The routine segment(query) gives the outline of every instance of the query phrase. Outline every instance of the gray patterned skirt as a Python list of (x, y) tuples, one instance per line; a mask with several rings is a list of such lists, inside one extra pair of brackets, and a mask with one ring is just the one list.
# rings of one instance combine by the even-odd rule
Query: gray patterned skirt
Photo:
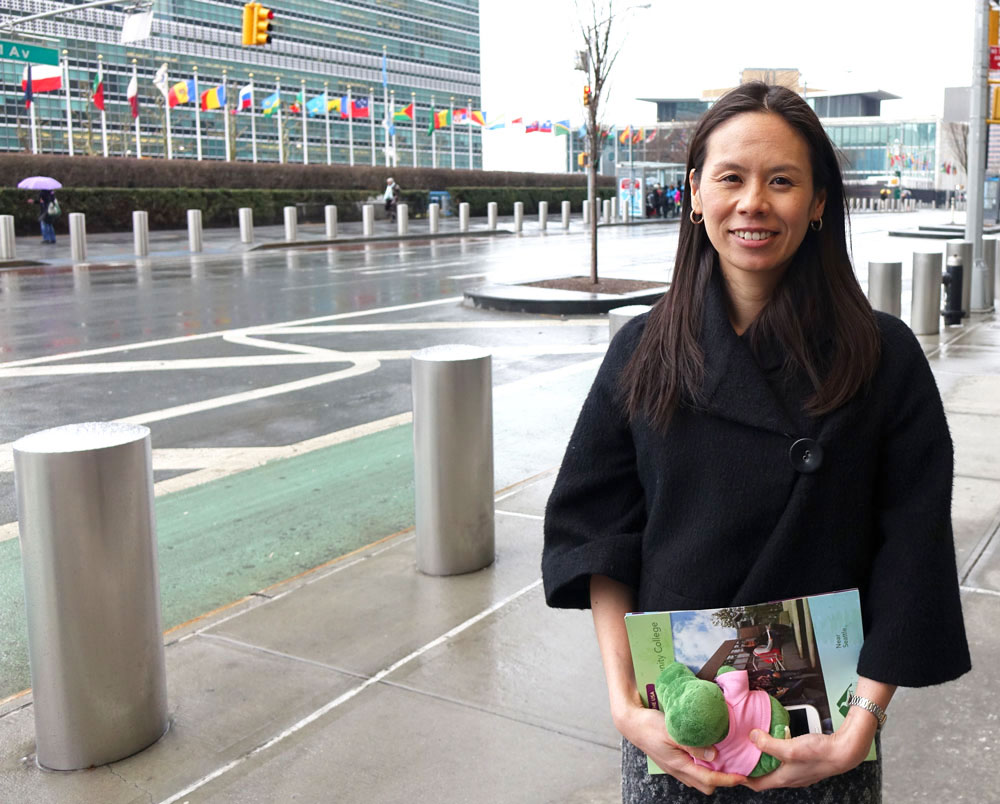
[(788, 788), (757, 792), (745, 787), (720, 788), (711, 796), (705, 796), (696, 789), (685, 785), (667, 774), (652, 776), (648, 774), (646, 755), (626, 740), (622, 739), (622, 804), (704, 804), (709, 801), (724, 804), (852, 804), (881, 804), (882, 765), (881, 760), (881, 747), (876, 736), (878, 759), (871, 762), (864, 762), (856, 768), (843, 774), (823, 780), (807, 788)]

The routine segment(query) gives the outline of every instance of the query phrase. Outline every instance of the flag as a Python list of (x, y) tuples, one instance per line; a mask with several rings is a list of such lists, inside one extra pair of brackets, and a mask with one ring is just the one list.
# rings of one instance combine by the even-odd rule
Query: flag
[(537, 120), (530, 123), (526, 124), (525, 129), (525, 133), (530, 133), (539, 131), (539, 123)]
[(656, 138), (659, 130), (653, 129), (650, 133), (646, 138), (645, 143), (649, 143), (653, 142)]
[(600, 139), (602, 143), (610, 137), (614, 135), (615, 129), (616, 127), (612, 126), (606, 129), (602, 128), (600, 131)]
[(226, 104), (226, 91), (224, 85), (218, 85), (207, 90), (201, 93), (201, 109), (204, 111), (215, 109), (224, 108)]
[(241, 88), (239, 92), (237, 105), (235, 111), (242, 111), (252, 109), (252, 95), (253, 87), (251, 83)]
[(452, 117), (452, 122), (456, 124), (463, 123), (467, 123), (469, 120), (468, 110), (464, 108), (455, 108)]
[(433, 115), (433, 121), (435, 129), (443, 128), (449, 126), (452, 122), (451, 110), (445, 109), (435, 112)]
[(385, 52), (383, 52), (381, 66), (381, 79), (383, 88), (387, 88), (387, 57)]
[(133, 119), (138, 118), (139, 114), (138, 91), (138, 84), (136, 76), (133, 76), (130, 80), (127, 88), (126, 95), (130, 106), (131, 114)]
[(167, 98), (170, 107), (187, 103), (193, 99), (195, 91), (193, 78), (188, 80), (179, 82), (170, 87)]
[[(587, 126), (584, 122), (580, 127), (577, 132), (577, 136), (581, 138), (586, 137), (587, 133)], [(602, 132), (602, 136), (606, 136), (606, 133)]]
[(346, 104), (346, 98), (342, 96), (340, 97), (328, 98), (327, 103), (327, 112), (335, 112), (343, 117), (346, 116), (343, 111)]
[(540, 124), (537, 130), (542, 133), (552, 133), (552, 125), (551, 120), (546, 120)]
[(33, 82), (30, 62), (26, 67), (24, 71), (25, 77), (22, 82), (22, 87), (24, 91), (24, 100), (26, 108), (30, 109), (33, 98)]
[(303, 97), (303, 93), (299, 92), (296, 96), (292, 102), (289, 107), (289, 112), (293, 114), (297, 114), (301, 113), (302, 109)]
[(633, 144), (637, 144), (641, 142), (644, 138), (644, 128), (640, 128), (633, 133), (632, 140)]
[(619, 136), (619, 140), (620, 144), (625, 145), (630, 138), (632, 133), (630, 126), (626, 126), (622, 131)]
[(502, 115), (487, 126), (489, 130), (497, 130), (505, 128), (505, 123)]
[(393, 115), (393, 120), (399, 122), (412, 121), (414, 113), (414, 104), (412, 103), (403, 108), (395, 111)]
[(512, 125), (519, 125), (523, 124), (523, 119), (522, 117), (519, 117), (515, 118), (511, 121)]
[(356, 98), (351, 100), (351, 105), (348, 116), (352, 118), (365, 118), (369, 117), (369, 102), (367, 98)]
[(471, 116), (472, 122), (482, 126), (486, 125), (485, 113), (480, 110), (475, 110), (471, 112)]
[(554, 131), (557, 136), (562, 135), (569, 135), (570, 131), (570, 125), (569, 120), (565, 120), (561, 121), (557, 121), (554, 125)]
[(157, 70), (153, 79), (153, 83), (161, 93), (165, 99), (168, 97), (167, 76), (167, 64), (165, 63)]
[(260, 104), (264, 114), (269, 115), (279, 108), (280, 104), (280, 94), (276, 91), (262, 100)]
[(306, 108), (308, 116), (319, 116), (325, 114), (327, 108), (325, 102), (325, 98), (323, 95), (319, 95), (310, 100), (306, 104)]
[(27, 80), (30, 73), (32, 88), (32, 94), (43, 92), (56, 91), (62, 89), (62, 78), (60, 66), (38, 65), (29, 65), (25, 67), (22, 76), (22, 90), (27, 90)]
[(95, 107), (101, 111), (105, 111), (104, 94), (104, 90), (103, 79), (99, 74), (95, 74), (92, 85), (91, 99)]

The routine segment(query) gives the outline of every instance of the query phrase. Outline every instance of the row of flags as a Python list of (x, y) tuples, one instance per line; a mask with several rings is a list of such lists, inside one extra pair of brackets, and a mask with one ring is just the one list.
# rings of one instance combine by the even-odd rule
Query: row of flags
[(890, 167), (906, 168), (920, 170), (929, 170), (933, 167), (930, 158), (926, 157), (913, 156), (912, 154), (900, 154), (894, 153), (892, 149), (888, 149), (889, 161)]
[[(22, 88), (26, 107), (30, 108), (36, 93), (59, 91), (63, 88), (61, 67), (57, 66), (27, 64), (22, 74)], [(104, 83), (102, 74), (98, 72), (93, 76), (89, 101), (100, 111), (105, 111)], [(134, 75), (127, 86), (126, 95), (133, 119), (139, 116), (138, 93), (138, 81)]]

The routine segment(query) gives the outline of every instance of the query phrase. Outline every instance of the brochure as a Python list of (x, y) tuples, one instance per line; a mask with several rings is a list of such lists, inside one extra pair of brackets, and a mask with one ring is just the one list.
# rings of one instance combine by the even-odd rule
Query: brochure
[[(659, 709), (654, 684), (666, 663), (675, 660), (685, 664), (700, 678), (712, 681), (723, 664), (748, 672), (751, 689), (763, 689), (778, 699), (789, 711), (792, 737), (811, 732), (831, 733), (843, 723), (848, 709), (846, 702), (857, 681), (857, 664), (863, 640), (863, 630), (858, 589), (752, 605), (715, 609), (627, 614), (625, 620), (638, 690), (646, 707)], [(649, 759), (650, 774), (663, 772)], [(874, 742), (867, 759), (875, 759)]]

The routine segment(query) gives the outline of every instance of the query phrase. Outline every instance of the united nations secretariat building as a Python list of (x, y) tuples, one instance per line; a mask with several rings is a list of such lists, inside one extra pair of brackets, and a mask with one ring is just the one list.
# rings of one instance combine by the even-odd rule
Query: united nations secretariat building
[[(171, 158), (226, 159), (227, 145), (231, 158), (269, 162), (384, 164), (387, 139), (397, 165), (431, 166), (433, 150), (438, 166), (482, 167), (482, 126), (472, 122), (472, 110), (480, 110), (479, 0), (283, 0), (272, 21), (272, 43), (261, 46), (241, 46), (243, 4), (237, 0), (155, 0), (150, 36), (122, 45), (122, 31), (130, 4), (75, 10), (73, 4), (43, 0), (3, 0), (0, 24), (62, 8), (63, 13), (0, 30), (0, 38), (59, 51), (62, 81), (59, 89), (33, 93), (37, 152), (63, 154), (72, 153), (101, 155), (106, 142), (109, 156), (166, 157), (168, 112)], [(25, 62), (0, 59), (0, 152), (32, 151), (31, 120), (24, 99)], [(432, 110), (470, 110), (466, 121), (428, 134)], [(104, 115), (94, 100), (99, 70), (103, 79)], [(126, 95), (134, 74), (138, 117)], [(205, 109), (199, 108), (202, 93), (221, 87)], [(178, 87), (169, 101), (167, 90)]]

